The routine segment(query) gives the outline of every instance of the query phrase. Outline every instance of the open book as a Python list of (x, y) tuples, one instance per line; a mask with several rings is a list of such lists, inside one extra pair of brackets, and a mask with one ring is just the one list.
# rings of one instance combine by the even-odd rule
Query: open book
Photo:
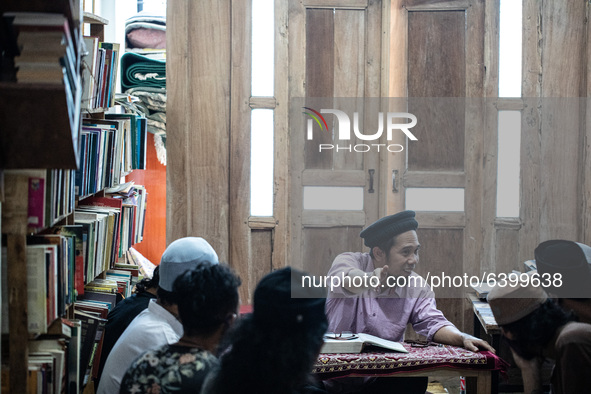
[(401, 343), (380, 338), (369, 334), (360, 333), (355, 335), (350, 339), (335, 339), (325, 338), (320, 353), (361, 353), (364, 347), (368, 345), (381, 347), (389, 350), (406, 353), (408, 352)]

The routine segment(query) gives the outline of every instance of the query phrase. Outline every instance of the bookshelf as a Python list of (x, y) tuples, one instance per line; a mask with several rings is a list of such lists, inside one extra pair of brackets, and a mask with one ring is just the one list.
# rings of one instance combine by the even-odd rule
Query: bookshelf
[[(79, 272), (73, 246), (75, 237), (57, 236), (57, 229), (77, 224), (75, 212), (80, 205), (89, 205), (91, 200), (105, 196), (104, 188), (113, 185), (106, 182), (82, 196), (73, 192), (78, 180), (75, 175), (82, 172), (77, 166), (87, 157), (101, 161), (97, 153), (95, 158), (82, 149), (84, 116), (98, 123), (105, 120), (105, 108), (98, 108), (90, 112), (81, 107), (82, 76), (81, 49), (83, 23), (90, 23), (91, 33), (103, 42), (105, 19), (82, 12), (80, 0), (58, 0), (51, 2), (33, 0), (27, 2), (4, 0), (0, 5), (0, 17), (6, 12), (51, 12), (66, 15), (76, 49), (74, 78), (81, 83), (75, 94), (69, 96), (65, 73), (63, 83), (17, 83), (4, 66), (0, 83), (0, 121), (4, 125), (0, 131), (0, 201), (2, 245), (7, 250), (1, 264), (5, 266), (6, 292), (8, 319), (8, 334), (3, 335), (2, 346), (9, 346), (2, 363), (8, 366), (8, 374), (3, 373), (2, 392), (28, 393), (31, 378), (29, 353), (31, 346), (35, 349), (41, 347), (40, 338), (62, 341), (68, 340), (68, 348), (82, 349), (80, 342), (74, 343), (74, 335), (81, 336), (82, 327), (73, 306), (76, 296), (74, 272)], [(30, 245), (32, 235), (50, 237), (69, 238), (68, 256), (58, 262), (68, 261), (74, 263), (61, 272), (61, 280), (68, 281), (66, 287), (55, 290), (55, 298), (64, 310), (47, 312), (47, 326), (36, 332), (31, 330), (30, 289), (28, 285), (32, 271), (28, 273), (27, 266), (32, 255)], [(37, 221), (31, 222), (31, 179), (41, 179), (45, 188)], [(67, 386), (66, 393), (82, 393), (81, 380), (85, 367), (78, 364), (78, 369), (64, 379)], [(105, 277), (104, 271), (109, 267), (107, 263), (82, 281)], [(7, 22), (3, 17), (0, 21), (0, 32), (5, 32)], [(8, 36), (0, 35), (3, 48), (7, 47)], [(52, 253), (47, 253), (39, 265), (59, 257), (46, 257)], [(52, 284), (47, 265), (46, 270), (48, 289)], [(105, 261), (116, 254), (105, 252)], [(46, 198), (51, 186), (52, 199)], [(54, 287), (63, 286), (58, 282)]]
[[(75, 169), (77, 165), (79, 124), (80, 118), (79, 91), (69, 98), (65, 85), (38, 83), (15, 83), (12, 75), (3, 71), (3, 80), (0, 84), (0, 121), (3, 126), (0, 135), (0, 168), (5, 169), (32, 168), (50, 168)], [(9, 329), (8, 339), (9, 347), (8, 351), (9, 383), (3, 382), (3, 386), (8, 387), (9, 393), (23, 393), (27, 392), (28, 368), (29, 363), (28, 354), (27, 291), (26, 246), (28, 230), (27, 220), (22, 220), (18, 211), (16, 215), (2, 221), (7, 251), (6, 268), (7, 282)], [(0, 12), (51, 12), (66, 15), (75, 49), (75, 68), (79, 61), (79, 48), (81, 29), (81, 2), (64, 0), (49, 2), (38, 0), (24, 2), (16, 0), (3, 0), (0, 6)], [(11, 205), (9, 201), (3, 203), (3, 213), (10, 213)], [(2, 47), (7, 48), (10, 43), (4, 33)], [(2, 20), (2, 32), (6, 32), (6, 21)], [(80, 73), (73, 69), (75, 78), (79, 81)]]
[[(3, 109), (0, 113), (0, 122), (3, 126), (3, 130), (0, 136), (0, 167), (7, 169), (28, 168), (50, 168), (75, 169), (78, 161), (78, 139), (79, 119), (71, 119), (65, 109), (68, 105), (64, 88), (60, 86), (33, 84), (0, 83), (0, 105)], [(51, 104), (39, 106), (40, 102)], [(20, 151), (22, 154), (13, 154)], [(75, 110), (79, 112), (79, 107)]]
[[(67, 88), (63, 85), (40, 83), (14, 83), (11, 75), (3, 73), (3, 77), (0, 83), (0, 121), (3, 126), (0, 132), (0, 168), (8, 169), (17, 168), (64, 168), (75, 169), (77, 162), (80, 110), (79, 101), (80, 89), (75, 91), (73, 97), (69, 97)], [(82, 14), (80, 1), (63, 0), (48, 2), (41, 0), (33, 0), (25, 2), (17, 0), (3, 0), (0, 5), (0, 13), (9, 12), (47, 12), (64, 14), (67, 19), (76, 55), (75, 67), (79, 67)], [(5, 47), (10, 38), (6, 36), (5, 21), (2, 21), (4, 34), (3, 41)], [(79, 82), (80, 74), (76, 71), (75, 76)], [(14, 152), (21, 152), (17, 156)]]

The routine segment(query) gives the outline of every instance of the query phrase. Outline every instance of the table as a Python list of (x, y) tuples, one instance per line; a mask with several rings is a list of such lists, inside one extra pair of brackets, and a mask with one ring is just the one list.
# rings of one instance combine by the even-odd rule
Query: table
[(365, 352), (358, 354), (320, 354), (313, 370), (317, 378), (323, 380), (340, 377), (394, 376), (398, 377), (415, 376), (427, 376), (435, 374), (443, 376), (463, 376), (477, 379), (477, 393), (489, 393), (493, 390), (491, 377), (493, 371), (506, 370), (507, 364), (497, 356), (487, 351), (475, 353), (460, 347), (445, 345), (432, 345), (425, 347), (414, 347), (407, 343), (402, 343), (409, 353), (387, 352)]
[(482, 327), (487, 335), (490, 335), (492, 339), (492, 345), (497, 351), (500, 345), (501, 331), (495, 320), (493, 313), (488, 302), (480, 299), (473, 293), (467, 293), (467, 297), (471, 304), (473, 309), (474, 315), (473, 330), (474, 328), (474, 336), (479, 337)]

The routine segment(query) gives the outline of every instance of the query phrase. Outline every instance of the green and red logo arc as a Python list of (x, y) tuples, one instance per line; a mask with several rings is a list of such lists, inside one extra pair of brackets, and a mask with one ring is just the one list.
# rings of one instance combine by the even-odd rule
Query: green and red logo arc
[(326, 121), (324, 117), (317, 111), (309, 107), (302, 107), (302, 108), (312, 112), (308, 112), (304, 111), (303, 113), (308, 115), (316, 121), (316, 122), (319, 126), (321, 130), (325, 130), (328, 131), (328, 126)]

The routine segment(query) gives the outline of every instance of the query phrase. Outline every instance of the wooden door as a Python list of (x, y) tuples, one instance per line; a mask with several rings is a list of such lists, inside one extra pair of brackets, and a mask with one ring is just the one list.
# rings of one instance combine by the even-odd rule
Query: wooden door
[[(379, 101), (381, 93), (381, 2), (373, 0), (305, 0), (290, 2), (289, 16), (290, 94), (290, 164), (291, 264), (315, 275), (325, 275), (337, 254), (347, 251), (360, 251), (363, 247), (359, 233), (364, 226), (378, 218), (380, 204), (383, 200), (380, 183), (379, 154), (376, 150), (364, 152), (363, 141), (354, 135), (348, 140), (341, 140), (342, 128), (336, 115), (322, 111), (328, 109), (337, 109), (347, 113), (353, 128), (354, 112), (358, 112), (360, 128), (375, 130)], [(339, 207), (346, 189), (356, 195), (354, 207)], [(311, 206), (318, 202), (310, 193), (319, 192), (324, 196), (318, 200), (334, 199), (325, 206)], [(320, 143), (334, 148), (321, 150)], [(308, 126), (313, 137), (308, 139)], [(327, 196), (332, 192), (337, 193), (332, 197)], [(379, 99), (366, 100), (370, 97)]]
[[(480, 0), (450, 1), (421, 1), (402, 0), (391, 2), (390, 92), (391, 96), (408, 96), (408, 111), (416, 116), (419, 122), (412, 130), (418, 141), (401, 138), (398, 142), (405, 146), (406, 155), (389, 155), (389, 170), (395, 175), (395, 191), (389, 195), (388, 206), (390, 213), (416, 207), (419, 226), (418, 234), (421, 245), (421, 258), (416, 271), (423, 276), (436, 275), (458, 276), (479, 274), (482, 249), (481, 220), (482, 188), (482, 143), (485, 130), (482, 99), (484, 82), (484, 2)], [(463, 298), (463, 287), (444, 289), (434, 289), (438, 298), (438, 305), (449, 319), (462, 329), (465, 309), (459, 299)], [(414, 192), (425, 193), (425, 187), (429, 190), (426, 204), (418, 204)], [(437, 207), (441, 201), (454, 203), (450, 211)], [(445, 197), (442, 190), (447, 188), (455, 197)]]

